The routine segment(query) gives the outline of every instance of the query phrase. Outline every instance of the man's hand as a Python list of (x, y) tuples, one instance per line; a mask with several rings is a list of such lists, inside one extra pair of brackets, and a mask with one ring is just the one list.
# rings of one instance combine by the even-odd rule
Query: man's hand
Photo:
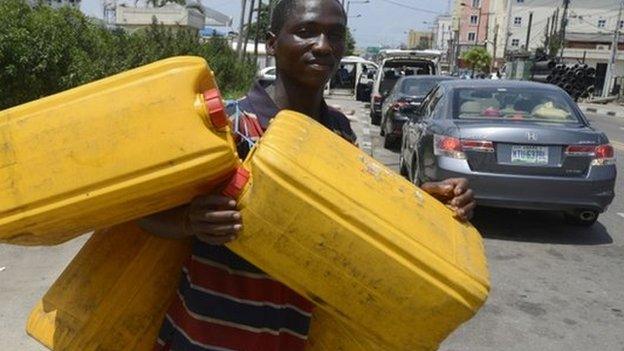
[(457, 217), (464, 221), (470, 220), (472, 218), (476, 204), (473, 191), (469, 187), (468, 180), (464, 178), (454, 178), (438, 182), (431, 182), (422, 184), (421, 189), (452, 208), (454, 210)]
[(212, 245), (222, 245), (234, 240), (242, 228), (242, 222), (241, 213), (236, 210), (236, 202), (232, 199), (228, 197), (217, 195), (210, 195), (206, 196), (199, 196), (194, 199), (189, 206), (185, 220), (184, 229), (187, 234), (196, 236), (202, 241)]

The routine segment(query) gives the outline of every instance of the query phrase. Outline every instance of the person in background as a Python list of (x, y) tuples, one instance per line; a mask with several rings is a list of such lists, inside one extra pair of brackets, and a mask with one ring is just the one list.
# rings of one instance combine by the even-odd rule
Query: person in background
[[(192, 256), (185, 263), (178, 291), (166, 316), (154, 350), (199, 351), (233, 350), (286, 351), (304, 351), (313, 308), (312, 303), (238, 256), (223, 245), (235, 239), (245, 225), (234, 200), (215, 193), (197, 197), (190, 204), (145, 218), (140, 223), (144, 229), (157, 235), (176, 238), (194, 237)], [(349, 142), (355, 143), (356, 137), (347, 118), (340, 112), (328, 106), (323, 97), (323, 88), (336, 71), (344, 53), (347, 18), (345, 11), (338, 0), (281, 0), (276, 3), (268, 37), (268, 52), (276, 58), (277, 78), (274, 84), (264, 88), (257, 83), (252, 86), (248, 94), (238, 102), (239, 112), (234, 121), (239, 140), (238, 149), (241, 157), (245, 157), (256, 140), (260, 138), (270, 121), (280, 110), (289, 109), (308, 115)], [(457, 216), (465, 220), (469, 219), (475, 206), (473, 195), (465, 179), (452, 179), (441, 182), (423, 184), (422, 189), (454, 208)]]

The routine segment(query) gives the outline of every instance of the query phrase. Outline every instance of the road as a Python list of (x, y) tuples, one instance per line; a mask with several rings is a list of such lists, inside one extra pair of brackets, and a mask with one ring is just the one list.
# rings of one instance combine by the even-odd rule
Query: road
[[(624, 231), (624, 182), (619, 181), (616, 200), (593, 228), (583, 229), (563, 225), (561, 216), (550, 213), (479, 209), (474, 222), (484, 236), (491, 273), (492, 291), (488, 302), (476, 317), (453, 334), (441, 347), (442, 351), (487, 350), (550, 351), (585, 351), (589, 350), (624, 351)], [(65, 244), (51, 248), (26, 248), (0, 245), (0, 350), (17, 351), (39, 351), (45, 349), (24, 334), (25, 321), (29, 310), (44, 293), (88, 237), (84, 236)], [(352, 125), (359, 137), (360, 147), (396, 171), (398, 166), (398, 155), (382, 148), (378, 127), (370, 126), (367, 112), (364, 105), (346, 97), (338, 97), (328, 100), (331, 105), (339, 106), (346, 112), (352, 112)], [(605, 131), (613, 142), (619, 159), (619, 173), (624, 176), (624, 120), (606, 116), (590, 115), (591, 121), (598, 128)]]
[[(491, 275), (492, 291), (487, 303), (477, 316), (453, 334), (441, 347), (441, 351), (501, 351), (533, 351), (587, 351), (591, 350), (624, 351), (624, 242), (624, 182), (619, 180), (616, 198), (606, 213), (602, 214), (597, 224), (590, 228), (577, 228), (563, 224), (563, 217), (557, 213), (489, 209), (479, 208), (473, 222), (484, 236)], [(398, 154), (384, 149), (378, 126), (370, 126), (367, 107), (346, 97), (336, 97), (329, 102), (347, 112), (353, 112), (352, 125), (359, 137), (361, 147), (392, 169), (398, 172)], [(588, 115), (594, 127), (606, 132), (616, 151), (619, 175), (624, 176), (624, 119), (597, 115)]]

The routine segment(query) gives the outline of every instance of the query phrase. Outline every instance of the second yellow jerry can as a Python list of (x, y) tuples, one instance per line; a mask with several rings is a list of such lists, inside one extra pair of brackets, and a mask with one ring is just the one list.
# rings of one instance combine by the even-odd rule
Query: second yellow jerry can
[(48, 97), (0, 112), (0, 242), (24, 245), (48, 245), (60, 243), (90, 230), (109, 226), (182, 204), (227, 178), (239, 162), (228, 126), (228, 122), (213, 73), (201, 57), (178, 57), (161, 61)]
[(307, 298), (327, 313), (390, 350), (433, 350), (455, 329), (474, 315), (487, 299), (489, 288), (488, 272), (482, 238), (475, 228), (454, 218), (450, 209), (312, 119), (294, 112), (282, 111), (274, 120), (239, 172), (238, 179), (231, 184), (230, 194), (239, 196), (239, 204), (245, 224), (243, 234), (228, 246), (238, 254)]

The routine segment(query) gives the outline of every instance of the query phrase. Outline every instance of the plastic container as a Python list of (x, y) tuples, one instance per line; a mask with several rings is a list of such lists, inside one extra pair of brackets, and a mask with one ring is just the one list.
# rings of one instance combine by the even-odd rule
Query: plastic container
[(232, 250), (313, 302), (320, 308), (377, 344), (390, 350), (433, 350), (455, 329), (473, 316), (486, 300), (489, 289), (487, 265), (481, 236), (475, 228), (454, 218), (451, 210), (404, 179), (310, 118), (294, 112), (283, 111), (274, 119), (266, 133), (243, 166), (252, 173), (240, 172), (230, 188), (230, 194), (240, 193), (239, 204), (245, 224), (244, 231), (237, 240), (229, 245)]
[(24, 245), (48, 245), (57, 244), (94, 229), (121, 223), (188, 202), (196, 195), (212, 188), (215, 184), (227, 178), (239, 162), (213, 74), (203, 59), (195, 57), (179, 57), (161, 61), (64, 92), (0, 112), (0, 242)]
[[(238, 198), (246, 228), (238, 240), (228, 245), (232, 250), (317, 304), (309, 337), (309, 351), (400, 351), (432, 350), (457, 327), (473, 316), (486, 299), (489, 287), (487, 267), (481, 236), (471, 225), (457, 221), (449, 209), (313, 120), (294, 112), (281, 112), (224, 192)], [(172, 243), (151, 237), (130, 224), (95, 234), (30, 315), (28, 333), (53, 350), (151, 350), (162, 318), (177, 285), (182, 260), (190, 250), (184, 243)]]
[(169, 240), (156, 237), (141, 231), (136, 224), (131, 222), (96, 232), (87, 242), (30, 314), (27, 324), (27, 333), (52, 350), (90, 351), (97, 350), (146, 350), (152, 350), (164, 316), (179, 282), (182, 263), (190, 256), (191, 242), (187, 240)]

